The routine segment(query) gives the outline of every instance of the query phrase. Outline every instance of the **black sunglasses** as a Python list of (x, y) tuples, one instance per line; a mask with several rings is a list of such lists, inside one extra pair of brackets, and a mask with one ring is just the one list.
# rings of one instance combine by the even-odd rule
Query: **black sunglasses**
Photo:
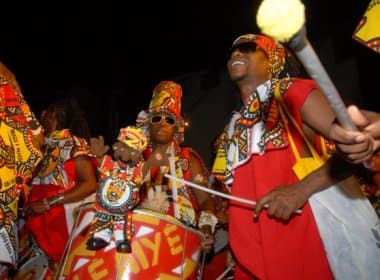
[(228, 53), (232, 54), (235, 50), (239, 50), (241, 53), (245, 53), (254, 52), (257, 50), (257, 44), (254, 42), (246, 42), (238, 44), (230, 48), (230, 52)]
[(156, 116), (152, 116), (150, 120), (152, 124), (153, 123), (161, 123), (163, 119), (165, 122), (165, 123), (171, 126), (174, 126), (175, 124), (175, 120), (172, 118), (168, 116), (158, 115)]

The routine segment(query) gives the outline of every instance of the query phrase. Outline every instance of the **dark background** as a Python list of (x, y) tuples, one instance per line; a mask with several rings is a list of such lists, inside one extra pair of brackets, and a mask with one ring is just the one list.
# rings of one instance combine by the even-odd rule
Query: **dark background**
[[(23, 90), (25, 98), (36, 113), (57, 97), (64, 95), (74, 95), (79, 98), (88, 118), (94, 135), (104, 134), (109, 141), (113, 141), (115, 129), (134, 122), (137, 112), (148, 107), (153, 88), (160, 80), (167, 79), (182, 80), (177, 78), (203, 72), (209, 73), (202, 80), (213, 79), (213, 73), (225, 72), (226, 54), (234, 38), (241, 34), (259, 32), (255, 24), (256, 11), (260, 1), (237, 0), (231, 1), (198, 0), (186, 1), (49, 1), (15, 1), (1, 5), (1, 32), (0, 57), (16, 75)], [(379, 78), (380, 55), (352, 40), (352, 34), (370, 1), (350, 1), (336, 2), (322, 0), (316, 1), (303, 1), (306, 8), (308, 38), (317, 51), (340, 91), (350, 91), (349, 95), (342, 94), (347, 102), (354, 102), (368, 109), (379, 110), (379, 94), (377, 85)], [(205, 118), (218, 108), (211, 103), (208, 110), (199, 115)], [(184, 96), (187, 89), (184, 85)]]

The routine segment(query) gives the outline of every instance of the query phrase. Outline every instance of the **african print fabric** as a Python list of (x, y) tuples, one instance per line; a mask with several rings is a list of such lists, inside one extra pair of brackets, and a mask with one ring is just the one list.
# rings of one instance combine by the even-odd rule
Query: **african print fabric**
[[(272, 96), (273, 81), (267, 81), (256, 89), (250, 97), (246, 106), (243, 106), (239, 112), (233, 112), (231, 119), (229, 123), (217, 141), (217, 152), (212, 171), (215, 176), (227, 184), (231, 184), (234, 169), (248, 161), (253, 154), (263, 154), (265, 151), (284, 148), (288, 145), (287, 137), (284, 136), (284, 126), (280, 118), (277, 104)], [(282, 89), (282, 93), (291, 85), (292, 81), (290, 80), (286, 83), (286, 87)]]
[[(38, 171), (32, 182), (32, 187), (30, 191), (29, 198), (30, 202), (41, 200), (64, 192), (75, 187), (76, 174), (75, 169), (75, 157), (87, 155), (92, 159), (89, 146), (84, 139), (72, 135), (68, 129), (54, 131), (50, 136), (46, 138), (46, 145), (45, 154)], [(90, 195), (81, 201), (55, 206), (41, 215), (28, 217), (27, 224), (41, 249), (52, 259), (57, 262), (60, 260), (64, 250), (75, 221), (75, 210), (82, 204), (94, 201), (94, 195)], [(49, 230), (44, 228), (49, 226)]]
[[(157, 186), (162, 186), (162, 189), (167, 192), (169, 197), (172, 197), (172, 188), (176, 186), (178, 194), (178, 199), (179, 219), (188, 224), (195, 226), (197, 225), (197, 213), (199, 208), (191, 187), (178, 182), (174, 184), (163, 175), (170, 173), (170, 168), (167, 166), (163, 168), (157, 167), (152, 167), (150, 170), (151, 181), (145, 183), (148, 187)], [(189, 147), (180, 147), (175, 144), (175, 158), (176, 178), (182, 178), (189, 181), (191, 177), (191, 156), (197, 157), (203, 167), (204, 174), (200, 174), (204, 179), (206, 184), (209, 175), (207, 169), (198, 153)], [(168, 211), (165, 213), (174, 216), (174, 208), (173, 201), (171, 198)], [(149, 158), (151, 152), (150, 148), (144, 151), (144, 158)]]
[(372, 0), (368, 6), (364, 14), (354, 32), (352, 38), (362, 44), (380, 54), (380, 31), (379, 27), (380, 17), (380, 2), (377, 0)]
[[(100, 167), (98, 168), (100, 179), (100, 184), (96, 196), (94, 218), (90, 230), (91, 234), (95, 234), (96, 237), (100, 237), (108, 242), (110, 241), (113, 230), (115, 235), (116, 240), (124, 240), (120, 236), (126, 236), (130, 237), (132, 234), (130, 226), (131, 212), (139, 201), (139, 192), (142, 181), (142, 173), (143, 161), (139, 162), (136, 166), (128, 166), (122, 169), (117, 162), (113, 160), (111, 156), (105, 155)], [(121, 231), (127, 231), (123, 234), (117, 233)]]
[(40, 162), (42, 155), (40, 151), (35, 148), (32, 142), (33, 130), (39, 127), (38, 123), (21, 93), (0, 73), (0, 154), (1, 152), (0, 161), (0, 262), (15, 264), (17, 260), (17, 215), (19, 194), (23, 191), (30, 180), (35, 166)]

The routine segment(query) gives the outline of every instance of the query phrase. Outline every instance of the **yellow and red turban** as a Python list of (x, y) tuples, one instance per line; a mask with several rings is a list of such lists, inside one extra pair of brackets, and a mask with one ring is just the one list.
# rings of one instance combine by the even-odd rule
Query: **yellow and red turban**
[(267, 36), (254, 34), (246, 34), (242, 35), (235, 39), (232, 45), (232, 48), (240, 44), (250, 42), (255, 43), (259, 48), (265, 52), (269, 59), (269, 69), (275, 78), (279, 76), (280, 73), (284, 70), (286, 62), (286, 51), (284, 47), (273, 39)]
[(147, 146), (147, 139), (143, 132), (140, 128), (133, 126), (128, 126), (124, 128), (121, 128), (118, 136), (117, 139), (118, 140), (124, 143), (129, 147), (135, 150), (139, 151), (143, 151)]
[(151, 115), (155, 114), (164, 113), (169, 115), (173, 117), (176, 123), (176, 128), (175, 139), (181, 144), (184, 140), (184, 121), (181, 115), (181, 110), (182, 88), (179, 84), (173, 81), (166, 80), (161, 82), (154, 88), (151, 101), (147, 110), (144, 110), (139, 113), (136, 120), (137, 126), (143, 129), (145, 134), (149, 136), (149, 129), (150, 119)]

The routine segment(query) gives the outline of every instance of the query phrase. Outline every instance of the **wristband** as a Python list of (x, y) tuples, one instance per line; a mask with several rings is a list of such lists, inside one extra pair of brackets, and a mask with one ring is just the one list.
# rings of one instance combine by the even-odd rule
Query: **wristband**
[(39, 124), (38, 128), (37, 128), (33, 130), (32, 129), (32, 134), (35, 136), (41, 134), (43, 131), (44, 133), (44, 130), (42, 126), (40, 125)]

